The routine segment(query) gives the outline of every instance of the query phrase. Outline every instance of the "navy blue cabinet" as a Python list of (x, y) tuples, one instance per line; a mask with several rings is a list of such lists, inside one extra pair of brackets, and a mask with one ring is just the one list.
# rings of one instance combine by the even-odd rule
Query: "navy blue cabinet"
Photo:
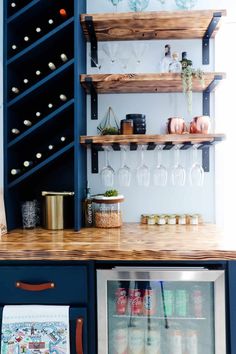
[[(64, 191), (66, 190), (75, 192), (71, 221), (69, 227), (79, 230), (81, 226), (82, 213), (81, 203), (86, 185), (86, 168), (85, 151), (80, 147), (79, 136), (86, 134), (85, 105), (85, 95), (79, 83), (80, 74), (86, 72), (86, 57), (85, 42), (79, 20), (80, 13), (86, 13), (86, 0), (34, 0), (12, 1), (4, 0), (4, 188), (8, 230), (22, 226), (21, 215), (21, 202), (25, 200), (41, 199), (41, 191), (46, 190)], [(29, 168), (24, 167), (24, 161), (31, 161)], [(37, 152), (42, 154), (41, 160), (36, 158)], [(67, 138), (62, 144), (60, 139), (63, 135)], [(48, 145), (55, 145), (53, 150), (48, 149)]]
[(229, 292), (228, 314), (229, 323), (228, 330), (229, 344), (230, 350), (230, 354), (235, 354), (236, 352), (236, 335), (235, 337), (236, 329), (236, 261), (229, 261), (228, 264), (228, 294)]

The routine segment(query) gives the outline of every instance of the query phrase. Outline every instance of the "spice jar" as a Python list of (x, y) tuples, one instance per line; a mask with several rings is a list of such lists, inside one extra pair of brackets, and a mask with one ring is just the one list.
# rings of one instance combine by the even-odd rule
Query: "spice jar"
[(121, 134), (125, 135), (129, 135), (133, 134), (133, 120), (129, 119), (125, 119), (121, 120), (120, 124), (120, 128)]
[(115, 197), (111, 197), (97, 196), (93, 198), (93, 202), (94, 218), (95, 226), (99, 228), (110, 228), (121, 227), (122, 223), (122, 218), (121, 214), (120, 203), (124, 201), (124, 197), (122, 195)]
[(190, 224), (193, 225), (198, 225), (199, 221), (199, 219), (198, 214), (193, 214), (195, 215), (190, 215), (190, 219), (188, 220), (190, 220)]
[(169, 215), (167, 221), (168, 225), (175, 225), (176, 223), (176, 215)]
[(165, 225), (166, 223), (166, 216), (164, 215), (159, 215), (158, 220), (157, 221), (158, 225)]
[(156, 223), (156, 219), (155, 215), (149, 215), (147, 219), (148, 226), (149, 225), (155, 225)]
[(186, 223), (186, 216), (184, 213), (183, 215), (179, 215), (178, 220), (178, 224), (181, 225), (185, 225)]

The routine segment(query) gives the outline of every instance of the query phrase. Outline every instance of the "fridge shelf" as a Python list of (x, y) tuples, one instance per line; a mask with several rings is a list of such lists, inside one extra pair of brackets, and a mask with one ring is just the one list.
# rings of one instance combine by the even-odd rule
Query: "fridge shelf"
[(150, 315), (152, 316), (139, 316), (121, 315), (114, 315), (111, 317), (119, 319), (147, 319), (160, 320), (164, 320), (168, 319), (168, 321), (173, 320), (177, 320), (190, 321), (194, 320), (199, 321), (203, 321), (208, 319), (205, 317), (169, 317)]

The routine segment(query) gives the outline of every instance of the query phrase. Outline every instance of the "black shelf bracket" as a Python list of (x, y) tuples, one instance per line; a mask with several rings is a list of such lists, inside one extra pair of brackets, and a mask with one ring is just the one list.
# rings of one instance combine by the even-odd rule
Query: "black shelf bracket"
[(85, 80), (86, 86), (88, 87), (90, 95), (91, 95), (91, 120), (97, 120), (98, 118), (98, 96), (91, 77), (86, 77)]
[(95, 174), (99, 173), (99, 168), (98, 157), (98, 153), (99, 151), (103, 151), (103, 149), (102, 145), (98, 144), (91, 144), (91, 170), (93, 174)]
[(202, 64), (204, 65), (208, 65), (210, 61), (209, 48), (209, 39), (210, 39), (220, 20), (222, 16), (222, 14), (221, 12), (217, 12), (213, 14), (213, 17), (203, 37), (202, 42)]
[(97, 67), (98, 65), (98, 49), (96, 33), (94, 28), (93, 17), (91, 16), (85, 16), (85, 21), (86, 27), (90, 41), (91, 45), (91, 67)]

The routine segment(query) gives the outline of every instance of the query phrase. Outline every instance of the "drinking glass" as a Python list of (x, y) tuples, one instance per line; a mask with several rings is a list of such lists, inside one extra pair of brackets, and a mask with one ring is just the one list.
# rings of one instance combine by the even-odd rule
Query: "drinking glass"
[(175, 2), (178, 8), (182, 9), (183, 10), (189, 10), (193, 8), (197, 3), (198, 0), (175, 0)]
[(21, 206), (22, 218), (22, 224), (24, 229), (32, 229), (36, 227), (37, 225), (37, 212), (35, 200), (33, 201), (27, 201), (23, 202)]
[(103, 148), (105, 152), (105, 165), (100, 172), (102, 183), (105, 187), (112, 187), (114, 183), (114, 177), (115, 173), (114, 169), (110, 166), (109, 157), (109, 152), (111, 148), (108, 146), (103, 146)]
[(147, 8), (149, 4), (149, 0), (128, 0), (128, 4), (131, 10), (137, 12), (142, 11)]
[(186, 172), (183, 166), (181, 165), (180, 164), (179, 159), (180, 161), (179, 149), (180, 151), (181, 144), (177, 144), (174, 148), (174, 165), (171, 170), (171, 174), (172, 184), (175, 186), (183, 186), (185, 183), (186, 176)]
[(166, 186), (167, 182), (167, 177), (168, 175), (166, 167), (162, 165), (161, 160), (161, 152), (164, 146), (162, 145), (157, 145), (156, 150), (157, 148), (157, 164), (153, 172), (153, 181), (155, 186)]
[(144, 150), (146, 149), (145, 145), (141, 145), (140, 147), (141, 155), (141, 162), (139, 167), (137, 167), (136, 174), (137, 182), (139, 186), (143, 186), (148, 187), (150, 183), (150, 170), (148, 166), (144, 164)]
[(120, 186), (127, 187), (131, 186), (130, 185), (131, 179), (131, 171), (129, 167), (127, 166), (126, 161), (126, 155), (127, 147), (121, 145), (121, 166), (118, 170), (117, 173), (118, 179)]
[(118, 9), (118, 4), (123, 0), (110, 0), (108, 1), (112, 3), (112, 6), (113, 4), (115, 9), (116, 13)]
[(195, 144), (192, 149), (192, 165), (190, 169), (190, 175), (189, 173), (190, 181), (190, 185), (193, 186), (199, 186), (199, 187), (203, 186), (204, 178), (204, 171), (202, 167), (198, 162), (197, 158), (197, 154), (199, 145)]

